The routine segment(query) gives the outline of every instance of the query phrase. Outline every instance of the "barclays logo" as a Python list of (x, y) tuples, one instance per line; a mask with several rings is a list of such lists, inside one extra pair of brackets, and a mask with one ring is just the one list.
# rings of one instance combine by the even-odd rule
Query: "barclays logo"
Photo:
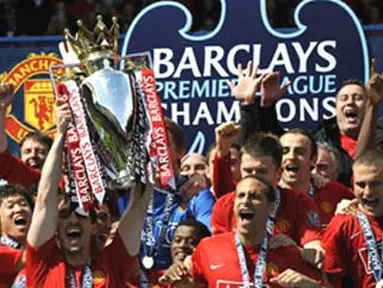
[(151, 53), (159, 93), (167, 115), (184, 127), (189, 144), (189, 151), (203, 152), (214, 139), (214, 127), (223, 122), (232, 121), (237, 122), (240, 117), (239, 104), (233, 100), (227, 81), (235, 81), (237, 76), (237, 64), (253, 60), (262, 72), (281, 71), (281, 86), (288, 81), (292, 83), (284, 97), (279, 100), (276, 107), (279, 121), (286, 128), (297, 127), (314, 128), (320, 120), (332, 117), (334, 113), (335, 95), (342, 82), (348, 79), (359, 79), (366, 82), (369, 75), (369, 56), (365, 37), (361, 25), (351, 9), (343, 1), (333, 0), (306, 0), (301, 2), (296, 9), (294, 17), (296, 28), (282, 31), (274, 29), (270, 24), (266, 11), (266, 0), (221, 0), (221, 16), (217, 27), (211, 32), (194, 34), (190, 32), (192, 17), (189, 11), (181, 4), (169, 1), (162, 1), (148, 6), (135, 19), (126, 34), (121, 55), (147, 51)]

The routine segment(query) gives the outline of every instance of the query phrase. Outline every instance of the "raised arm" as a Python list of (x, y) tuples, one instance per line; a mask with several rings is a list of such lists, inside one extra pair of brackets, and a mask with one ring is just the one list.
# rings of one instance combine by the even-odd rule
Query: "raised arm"
[[(240, 102), (241, 114), (241, 135), (239, 143), (243, 145), (251, 134), (258, 132), (271, 132), (277, 135), (281, 135), (283, 133), (283, 129), (279, 126), (275, 109), (275, 104), (286, 91), (290, 83), (286, 83), (283, 87), (280, 87), (280, 75), (278, 72), (274, 72), (267, 75), (263, 73), (257, 78), (258, 69), (253, 67), (252, 62), (250, 60), (245, 71), (243, 71), (241, 63), (238, 66), (238, 82), (236, 85), (232, 82), (227, 82), (235, 99)], [(261, 86), (261, 98), (256, 98), (256, 92)]]
[(148, 204), (152, 196), (153, 191), (152, 186), (148, 184), (145, 189), (144, 193), (142, 195), (141, 186), (138, 186), (132, 189), (131, 193), (132, 197), (130, 202), (132, 203), (131, 206), (126, 208), (120, 220), (119, 225), (118, 231), (124, 244), (126, 249), (130, 256), (134, 256), (138, 254), (140, 248), (141, 240), (141, 232), (143, 227), (144, 219)]
[(0, 153), (1, 153), (7, 150), (8, 146), (6, 134), (5, 129), (5, 121), (6, 111), (8, 106), (12, 100), (14, 94), (13, 93), (13, 89), (11, 84), (0, 84)]
[(56, 102), (56, 107), (55, 112), (56, 118), (57, 132), (55, 140), (49, 152), (43, 167), (41, 178), (39, 184), (37, 197), (30, 228), (27, 236), (27, 240), (30, 246), (37, 248), (53, 237), (56, 231), (58, 214), (57, 203), (58, 183), (61, 175), (62, 163), (62, 153), (64, 145), (65, 135), (67, 125), (71, 117), (70, 109), (68, 104), (64, 104), (60, 102)]
[(240, 134), (240, 126), (233, 123), (223, 123), (215, 129), (215, 137), (217, 145), (216, 151), (213, 156), (213, 175), (212, 184), (214, 193), (217, 199), (226, 194), (235, 190), (235, 185), (234, 176), (232, 173), (230, 165), (230, 149), (235, 142), (237, 141)]
[(383, 75), (376, 73), (376, 64), (374, 58), (371, 63), (371, 77), (367, 85), (367, 95), (368, 97), (366, 105), (366, 111), (358, 138), (356, 153), (356, 158), (360, 155), (365, 151), (375, 146), (376, 140), (377, 129), (378, 109), (379, 103), (383, 102), (382, 101), (383, 95)]

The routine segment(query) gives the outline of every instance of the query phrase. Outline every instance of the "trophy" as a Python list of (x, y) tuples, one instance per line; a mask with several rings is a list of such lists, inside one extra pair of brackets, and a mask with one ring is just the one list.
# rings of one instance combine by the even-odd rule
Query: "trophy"
[[(152, 140), (151, 132), (154, 125), (165, 127), (162, 114), (160, 121), (154, 122), (148, 112), (147, 89), (141, 85), (145, 82), (147, 73), (151, 74), (149, 53), (145, 53), (121, 59), (116, 55), (119, 32), (118, 20), (113, 17), (113, 24), (109, 30), (102, 21), (102, 17), (98, 15), (95, 29), (91, 32), (78, 20), (78, 33), (73, 37), (67, 29), (65, 33), (66, 41), (59, 46), (65, 64), (51, 67), (50, 74), (57, 97), (70, 104), (73, 115), (73, 121), (69, 124), (66, 139), (68, 170), (70, 182), (67, 189), (77, 196), (79, 205), (78, 209), (86, 212), (93, 203), (94, 199), (102, 202), (107, 189), (126, 191), (138, 184), (154, 183), (155, 155), (155, 146)], [(170, 175), (165, 182), (173, 186), (174, 175)], [(122, 70), (115, 69), (120, 60), (124, 65)], [(59, 74), (55, 72), (64, 69), (65, 73)], [(160, 106), (158, 94), (156, 100)]]

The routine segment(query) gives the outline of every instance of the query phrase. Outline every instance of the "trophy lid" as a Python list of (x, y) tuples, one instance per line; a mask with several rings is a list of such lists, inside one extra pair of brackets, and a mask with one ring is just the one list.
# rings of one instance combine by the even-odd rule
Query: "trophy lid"
[(103, 64), (105, 59), (109, 59), (112, 64), (117, 53), (118, 46), (119, 28), (117, 17), (112, 18), (113, 23), (110, 29), (104, 24), (102, 16), (98, 14), (97, 19), (97, 23), (92, 32), (86, 28), (81, 20), (77, 21), (78, 30), (75, 36), (71, 35), (68, 28), (64, 31), (66, 40), (70, 44), (81, 63), (85, 65), (86, 70), (90, 74), (104, 67)]

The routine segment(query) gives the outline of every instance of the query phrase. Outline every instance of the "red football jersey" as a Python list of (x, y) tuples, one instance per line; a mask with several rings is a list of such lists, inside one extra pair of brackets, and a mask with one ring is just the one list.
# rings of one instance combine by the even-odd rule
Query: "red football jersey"
[[(281, 203), (278, 211), (274, 230), (274, 234), (282, 233), (287, 235), (297, 243), (303, 245), (311, 241), (321, 239), (320, 224), (318, 210), (313, 200), (308, 195), (291, 190), (283, 189), (280, 188), (281, 199)], [(236, 218), (233, 211), (235, 195), (235, 191), (228, 194), (220, 198), (214, 205), (211, 220), (213, 234), (228, 232), (235, 230), (236, 224)]]
[[(376, 284), (370, 264), (368, 260), (368, 255), (363, 232), (357, 217), (352, 215), (337, 215), (331, 220), (324, 233), (322, 241), (322, 246), (326, 252), (324, 268), (330, 275), (329, 280), (335, 284), (340, 282), (343, 275), (347, 274), (352, 279), (353, 287), (373, 288)], [(368, 217), (378, 244), (378, 249), (380, 252), (382, 248), (383, 222), (383, 217), (376, 219), (372, 217)]]
[[(212, 288), (236, 288), (243, 287), (243, 282), (238, 255), (237, 249), (234, 238), (234, 233), (223, 233), (225, 234), (216, 235), (212, 237), (203, 239), (197, 247), (192, 256), (192, 262), (193, 266), (192, 273), (193, 278), (197, 283), (206, 284)], [(268, 252), (266, 272), (264, 275), (264, 283), (263, 287), (282, 287), (279, 285), (269, 283), (270, 279), (276, 277), (284, 271), (289, 268), (308, 276), (316, 280), (320, 283), (319, 271), (305, 263), (302, 259), (298, 248), (293, 245), (288, 247), (281, 247), (277, 249), (270, 249)], [(259, 247), (245, 247), (248, 271), (252, 282), (253, 280), (255, 265), (257, 260)]]
[(326, 227), (334, 215), (336, 210), (337, 204), (343, 199), (353, 199), (354, 195), (352, 191), (347, 187), (340, 183), (335, 181), (331, 181), (326, 185), (323, 188), (319, 189), (315, 187), (314, 196), (314, 201), (317, 205), (322, 226)]
[(341, 133), (340, 138), (341, 146), (353, 160), (355, 160), (357, 143), (357, 140), (351, 138), (346, 135), (342, 134)]
[(18, 271), (16, 271), (17, 267), (17, 265), (20, 261), (22, 256), (22, 251), (23, 250), (19, 249), (10, 248), (6, 246), (0, 246), (0, 288), (7, 288), (12, 286), (14, 280), (17, 275)]
[[(36, 250), (28, 244), (27, 247), (27, 261), (26, 266), (27, 274), (27, 287), (34, 288), (63, 288), (68, 287), (68, 281), (66, 273), (66, 269), (71, 266), (65, 264), (64, 256), (57, 246), (55, 236)], [(135, 258), (128, 254), (119, 233), (117, 233), (112, 243), (101, 252), (100, 256), (93, 260), (91, 266), (93, 277), (93, 288), (112, 288), (125, 287), (126, 273), (127, 275), (135, 262)], [(83, 267), (70, 267), (74, 270), (78, 287), (81, 287), (81, 282)]]

